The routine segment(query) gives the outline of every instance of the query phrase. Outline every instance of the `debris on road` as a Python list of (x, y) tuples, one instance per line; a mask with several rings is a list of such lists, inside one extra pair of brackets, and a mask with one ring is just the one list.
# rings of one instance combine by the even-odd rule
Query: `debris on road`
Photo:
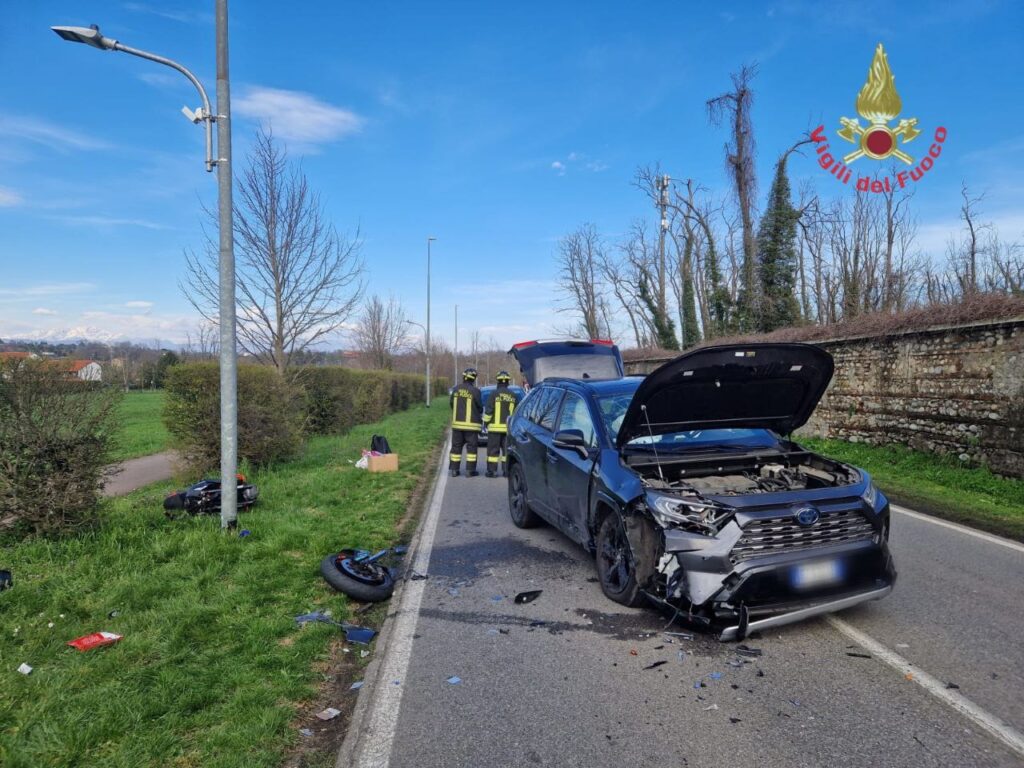
[(849, 657), (871, 659), (872, 657), (871, 655), (857, 652), (849, 652), (849, 651), (845, 653)]
[(454, 597), (458, 597), (460, 593), (458, 588), (456, 588), (452, 587), (447, 590), (449, 595), (453, 596)]
[(715, 711), (719, 709), (718, 705), (716, 704), (712, 704), (709, 706), (704, 708), (704, 711)]
[(495, 595), (490, 598), (491, 602), (499, 602), (503, 600), (503, 596), (501, 595)]
[(360, 680), (360, 681), (353, 682), (350, 686), (349, 690), (359, 690), (364, 685), (364, 681)]
[(950, 689), (959, 690), (960, 686), (959, 685), (952, 682), (947, 682), (945, 687), (947, 688), (945, 689)]
[(642, 668), (644, 670), (648, 670), (656, 668), (668, 663), (666, 660), (659, 660), (652, 663)]
[(743, 721), (739, 718), (734, 717), (730, 717), (729, 720), (731, 724), (736, 724), (741, 722)]
[(743, 644), (739, 644), (735, 649), (736, 653), (743, 656), (756, 657), (761, 657), (763, 653), (762, 649), (757, 648), (753, 648)]
[(339, 627), (345, 632), (347, 641), (365, 645), (369, 644), (377, 633), (374, 629), (354, 625), (343, 622), (334, 621), (326, 613), (317, 611), (295, 616), (295, 621), (301, 626), (310, 623), (324, 623)]
[(411, 570), (407, 578), (414, 581), (419, 580), (424, 580), (429, 578), (428, 574), (423, 574), (418, 572), (414, 570)]
[(312, 730), (308, 728), (302, 728), (298, 730), (301, 736), (308, 737), (312, 737), (314, 734)]
[(542, 593), (543, 590), (531, 590), (518, 593), (513, 600), (517, 604), (524, 604), (532, 602), (538, 598)]
[(461, 678), (457, 676), (451, 676), (445, 681), (451, 685), (457, 685), (462, 682)]
[(104, 631), (101, 631), (80, 637), (68, 642), (67, 645), (75, 648), (81, 652), (83, 652), (97, 648), (112, 645), (121, 640), (123, 636), (118, 634)]
[(28, 675), (32, 673), (33, 669), (31, 666), (26, 663), (22, 663), (17, 669), (18, 672), (24, 675)]
[(678, 637), (682, 639), (689, 640), (694, 640), (694, 636), (692, 633), (674, 632), (665, 632), (664, 634), (669, 637)]
[(909, 644), (905, 643), (898, 643), (894, 646), (897, 648), (910, 648)]
[(632, 656), (639, 656), (638, 651), (634, 648), (629, 650), (629, 654)]
[(685, 661), (685, 657), (686, 655), (684, 651), (680, 649), (680, 650), (677, 651), (677, 657), (680, 663), (682, 663)]
[(404, 545), (399, 545), (392, 548), (393, 554), (401, 556), (408, 552), (408, 547)]
[(317, 718), (323, 721), (328, 721), (333, 719), (340, 715), (341, 711), (331, 706), (316, 714)]
[(720, 679), (723, 675), (723, 673), (719, 672), (712, 672), (708, 674), (709, 679), (716, 680)]

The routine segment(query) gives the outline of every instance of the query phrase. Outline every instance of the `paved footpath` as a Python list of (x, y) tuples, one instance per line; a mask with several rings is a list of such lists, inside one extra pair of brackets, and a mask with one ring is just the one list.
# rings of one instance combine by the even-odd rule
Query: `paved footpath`
[(120, 496), (150, 484), (170, 479), (174, 472), (174, 464), (178, 457), (174, 451), (167, 451), (160, 453), (126, 460), (120, 463), (107, 481), (103, 490), (103, 495), (109, 497)]
[[(832, 617), (770, 631), (747, 643), (763, 650), (762, 658), (742, 659), (727, 645), (704, 636), (667, 643), (661, 631), (666, 619), (655, 611), (625, 609), (602, 597), (591, 556), (548, 526), (521, 532), (508, 520), (505, 480), (441, 476), (423, 526), (413, 566), (430, 577), (406, 582), (392, 609), (376, 660), (371, 664), (339, 766), (409, 768), (538, 766), (703, 766), (729, 768), (741, 766), (1019, 766), (1024, 764), (1024, 547), (906, 511), (894, 511), (892, 545), (901, 576), (891, 597)], [(531, 588), (544, 591), (535, 602), (516, 606), (511, 598)]]

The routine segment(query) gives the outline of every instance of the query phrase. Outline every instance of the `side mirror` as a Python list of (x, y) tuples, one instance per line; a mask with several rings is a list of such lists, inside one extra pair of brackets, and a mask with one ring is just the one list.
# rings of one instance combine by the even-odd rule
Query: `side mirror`
[(559, 430), (554, 436), (553, 443), (554, 447), (569, 450), (575, 451), (583, 458), (589, 457), (589, 448), (586, 443), (582, 430), (577, 429)]

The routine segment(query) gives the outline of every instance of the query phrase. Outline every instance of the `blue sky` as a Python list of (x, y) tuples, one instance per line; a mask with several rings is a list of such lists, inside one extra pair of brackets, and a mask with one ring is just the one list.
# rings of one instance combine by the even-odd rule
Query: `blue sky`
[[(259, 122), (268, 118), (321, 193), (325, 207), (340, 230), (362, 230), (370, 291), (398, 297), (417, 321), (424, 321), (425, 236), (435, 234), (433, 311), (436, 330), (451, 342), (453, 305), (460, 304), (460, 341), (475, 329), (501, 343), (549, 334), (566, 320), (555, 311), (553, 250), (560, 235), (588, 221), (612, 237), (652, 210), (630, 182), (637, 165), (659, 162), (676, 178), (691, 178), (724, 195), (723, 132), (707, 124), (704, 101), (728, 88), (728, 74), (744, 62), (759, 62), (754, 116), (762, 199), (777, 153), (822, 121), (833, 133), (840, 115), (850, 116), (876, 43), (885, 43), (907, 117), (916, 116), (925, 132), (941, 124), (950, 131), (942, 157), (919, 187), (913, 203), (924, 248), (938, 253), (957, 220), (961, 179), (985, 194), (984, 211), (1008, 239), (1024, 239), (1022, 106), (1024, 5), (1014, 2), (937, 3), (821, 2), (714, 3), (699, 11), (684, 3), (565, 2), (293, 3), (235, 0), (230, 8), (235, 157), (240, 162)], [(181, 60), (214, 91), (213, 1), (54, 1), (8, 4), (0, 37), (0, 232), (0, 338), (81, 329), (129, 338), (180, 342), (197, 321), (179, 290), (185, 248), (202, 245), (200, 202), (215, 203), (215, 179), (202, 168), (202, 131), (181, 117), (180, 106), (198, 104), (189, 82), (170, 70), (132, 57), (61, 42), (49, 25), (98, 23), (108, 37)], [(807, 156), (792, 163), (793, 184), (811, 176), (826, 196), (834, 184)]]

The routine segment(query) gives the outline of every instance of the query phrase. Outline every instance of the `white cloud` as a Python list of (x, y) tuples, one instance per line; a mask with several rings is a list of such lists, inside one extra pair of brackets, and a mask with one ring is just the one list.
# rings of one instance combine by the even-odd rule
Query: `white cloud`
[(147, 4), (135, 2), (127, 2), (122, 5), (128, 11), (153, 15), (163, 18), (188, 24), (209, 23), (214, 23), (214, 16), (208, 13), (168, 9), (155, 7)]
[(554, 170), (556, 170), (560, 176), (565, 174), (566, 165), (559, 161), (552, 162), (550, 167)]
[(81, 225), (101, 227), (134, 226), (154, 230), (170, 229), (167, 225), (142, 219), (123, 218), (89, 215), (75, 216), (68, 216), (50, 217), (63, 223), (73, 225)]
[(605, 163), (589, 156), (583, 152), (572, 151), (566, 157), (564, 161), (560, 160), (555, 160), (550, 164), (550, 168), (556, 171), (559, 176), (565, 175), (568, 170), (581, 168), (593, 172), (600, 172), (608, 169), (609, 166)]
[(0, 207), (12, 207), (21, 203), (23, 199), (19, 194), (10, 188), (0, 187)]
[(67, 283), (46, 283), (27, 286), (19, 288), (0, 288), (0, 296), (42, 296), (63, 295), (85, 293), (95, 289), (95, 285), (88, 282), (72, 282)]
[(0, 115), (0, 136), (24, 140), (40, 144), (56, 150), (62, 151), (105, 148), (109, 146), (107, 142), (73, 131), (51, 122), (31, 117), (8, 115)]
[(258, 120), (268, 126), (276, 136), (286, 141), (306, 146), (336, 141), (360, 131), (365, 121), (353, 112), (324, 102), (309, 93), (255, 86), (243, 91), (243, 96), (233, 103), (234, 112), (242, 116)]
[(59, 313), (52, 309), (39, 307), (32, 310), (32, 314), (38, 315), (53, 316), (57, 315)]
[(136, 308), (147, 309), (151, 308), (154, 304), (153, 302), (141, 300), (135, 300), (129, 301), (123, 305), (127, 308)]

